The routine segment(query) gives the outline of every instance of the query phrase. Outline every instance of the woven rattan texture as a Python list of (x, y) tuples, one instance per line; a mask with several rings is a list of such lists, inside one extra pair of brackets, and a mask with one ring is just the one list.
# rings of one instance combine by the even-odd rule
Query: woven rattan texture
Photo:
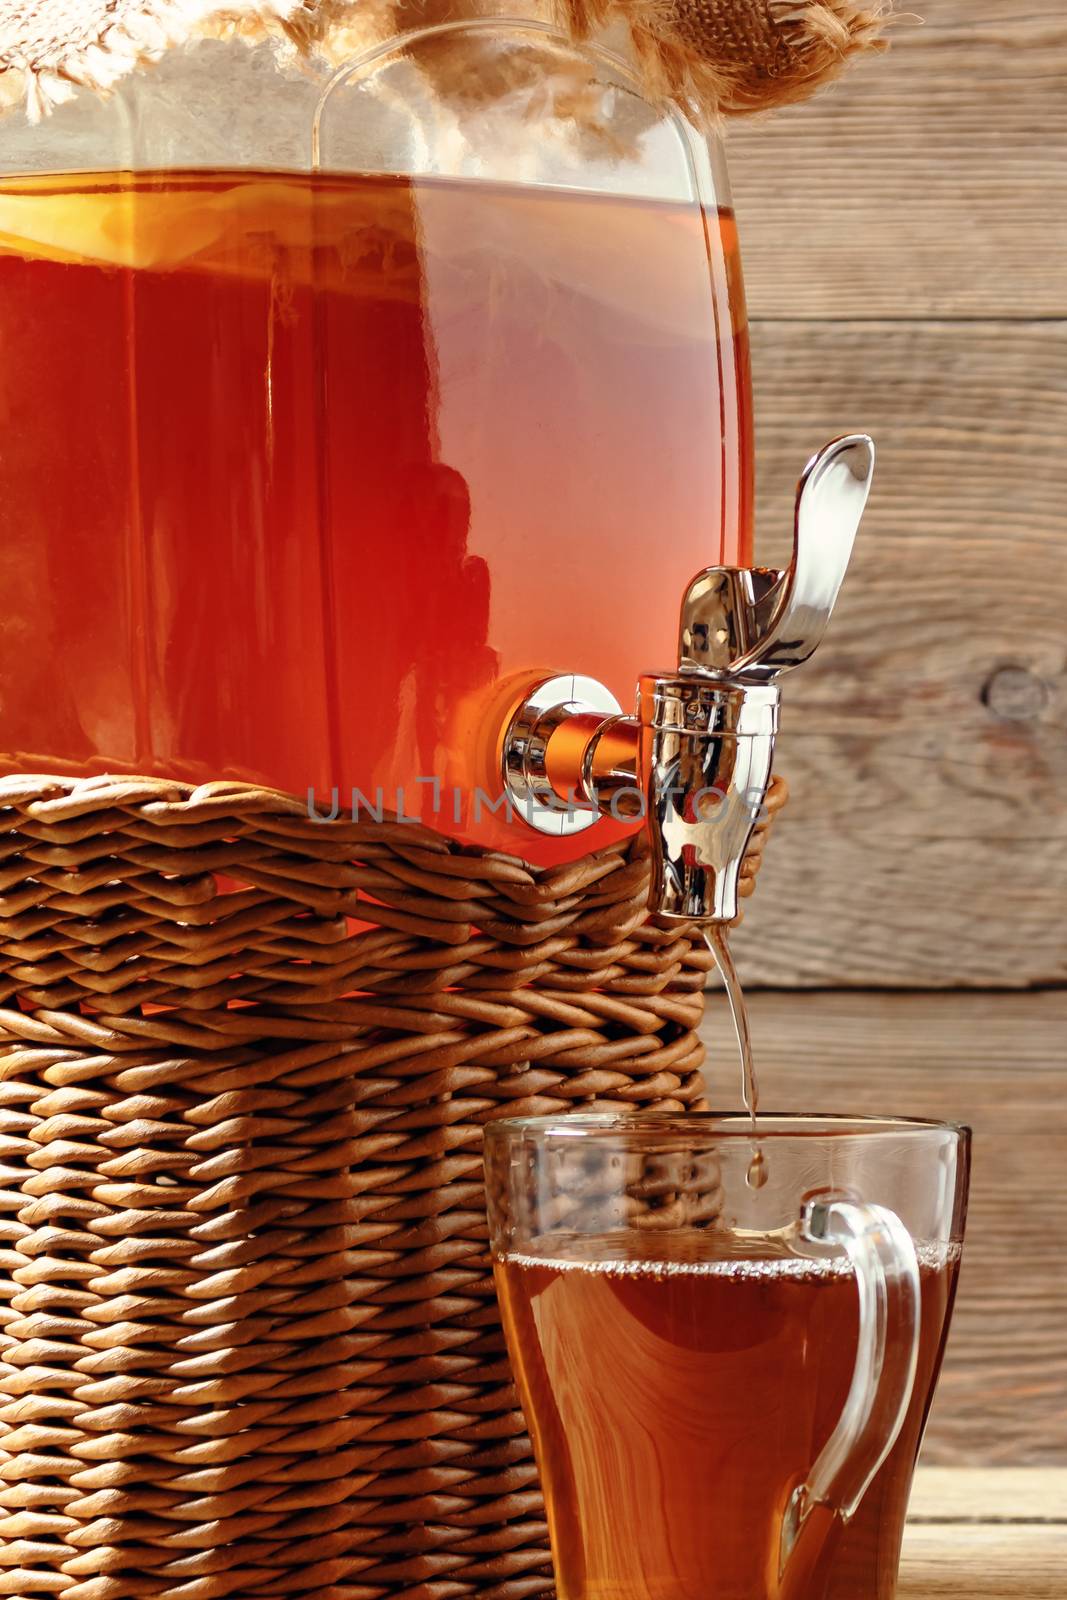
[[(313, 822), (295, 799), (229, 783), (192, 788), (153, 780), (7, 778), (0, 793), (0, 1596), (99, 1600), (301, 1596), (306, 1600), (457, 1600), (468, 1595), (524, 1600), (552, 1586), (543, 1506), (499, 1331), (486, 1239), (480, 1129), (493, 1116), (585, 1106), (691, 1108), (702, 1095), (698, 1030), (709, 958), (694, 928), (650, 926), (643, 911), (648, 868), (640, 836), (553, 870), (457, 845), (417, 824)], [(745, 871), (750, 890), (761, 836)]]

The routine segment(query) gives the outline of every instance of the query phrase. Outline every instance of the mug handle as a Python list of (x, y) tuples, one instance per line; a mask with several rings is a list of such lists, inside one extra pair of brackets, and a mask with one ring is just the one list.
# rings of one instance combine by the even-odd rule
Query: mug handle
[(819, 1455), (806, 1481), (794, 1490), (783, 1523), (780, 1551), (780, 1572), (784, 1569), (806, 1520), (819, 1504), (847, 1522), (857, 1509), (865, 1493), (899, 1436), (912, 1396), (917, 1365), (920, 1328), (920, 1286), (918, 1262), (912, 1238), (894, 1211), (838, 1194), (824, 1194), (807, 1199), (800, 1215), (800, 1236), (808, 1245), (838, 1247), (846, 1252), (853, 1270), (859, 1295), (859, 1326), (856, 1356), (851, 1385), (837, 1425)]

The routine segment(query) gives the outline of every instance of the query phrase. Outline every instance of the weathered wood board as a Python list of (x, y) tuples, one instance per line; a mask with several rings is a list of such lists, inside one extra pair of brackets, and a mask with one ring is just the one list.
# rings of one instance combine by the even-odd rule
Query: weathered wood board
[(997, 1468), (939, 1467), (922, 1462), (916, 1474), (908, 1516), (913, 1523), (965, 1524), (971, 1522), (1022, 1524), (1067, 1523), (1067, 1468)]
[(966, 1522), (936, 1526), (910, 1525), (905, 1534), (898, 1600), (1064, 1600), (1067, 1565), (1067, 1524), (1011, 1525)]
[(969, 317), (1017, 319), (1062, 317), (1067, 310), (1067, 9), (1059, 0), (899, 0), (889, 53), (863, 63), (813, 103), (731, 126), (729, 150), (732, 180), (745, 250), (749, 303), (754, 317), (859, 318)]
[(839, 611), (819, 655), (788, 684), (780, 765), (794, 781), (795, 798), (769, 854), (743, 963), (746, 982), (772, 986), (1017, 987), (1067, 982), (1067, 7), (1062, 0), (917, 0), (924, 24), (901, 14), (887, 54), (864, 62), (814, 102), (730, 128), (730, 157), (753, 324), (760, 560), (781, 561), (789, 550), (793, 485), (805, 457), (833, 434), (864, 427), (880, 447), (875, 490)]
[(1063, 1600), (1067, 1590), (1067, 1469), (1023, 1467), (1019, 1469), (981, 1469), (920, 1466), (915, 1478), (901, 1564), (901, 1600), (933, 1600), (954, 1595), (962, 1600)]
[(779, 768), (790, 777), (794, 796), (768, 853), (743, 962), (745, 980), (768, 985), (1020, 986), (1067, 982), (1067, 388), (1067, 324), (763, 324), (754, 330), (754, 357), (759, 380), (760, 559), (785, 560), (791, 533), (792, 486), (810, 448), (839, 432), (865, 427), (880, 444), (875, 488), (840, 604), (820, 651), (785, 684)]
[(902, 1558), (900, 1600), (938, 1600), (944, 1596), (963, 1600), (1062, 1600), (1067, 1591), (1067, 1469), (939, 1469), (921, 1465), (916, 1476)]

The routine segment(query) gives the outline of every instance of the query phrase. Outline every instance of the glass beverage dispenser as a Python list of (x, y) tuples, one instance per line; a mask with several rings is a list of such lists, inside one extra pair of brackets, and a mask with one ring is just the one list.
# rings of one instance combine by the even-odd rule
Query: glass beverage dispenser
[[(0, 0), (0, 446), (0, 1268), (0, 1591), (87, 1600), (467, 1600), (534, 1600), (553, 1583), (536, 1468), (511, 1384), (487, 1254), (481, 1131), (498, 1114), (614, 1108), (681, 1112), (703, 1104), (702, 992), (711, 963), (700, 926), (734, 919), (742, 861), (767, 805), (781, 676), (812, 653), (833, 605), (871, 478), (869, 440), (838, 440), (804, 474), (790, 567), (754, 566), (749, 352), (735, 228), (719, 144), (662, 96), (617, 37), (577, 43), (547, 16), (330, 6), (331, 27), (307, 40), (314, 5), (230, 9), (194, 39), (210, 8), (180, 0)], [(656, 1225), (669, 1201), (669, 1174), (638, 1201)], [(57, 16), (71, 27), (68, 54), (40, 35)]]
[[(102, 96), (53, 79), (0, 126), (0, 544), (5, 608), (0, 630), (0, 760), (7, 772), (146, 773), (199, 783), (237, 779), (304, 796), (324, 814), (412, 815), (457, 838), (551, 863), (613, 839), (649, 802), (613, 792), (649, 787), (638, 731), (621, 726), (600, 755), (608, 787), (590, 795), (587, 743), (553, 759), (547, 783), (528, 735), (542, 713), (608, 717), (633, 706), (638, 673), (679, 659), (678, 595), (699, 568), (752, 569), (752, 428), (747, 331), (736, 231), (720, 146), (668, 104), (652, 105), (626, 57), (605, 43), (572, 44), (546, 19), (485, 14), (394, 32), (370, 24), (332, 39), (329, 61), (235, 35), (172, 48)], [(727, 606), (755, 637), (787, 585), (767, 597), (732, 595)], [(745, 816), (759, 817), (767, 759), (752, 766)], [(849, 542), (832, 554), (819, 607), (830, 608)], [(680, 787), (730, 788), (701, 758)], [(773, 707), (753, 723), (773, 741)], [(730, 858), (751, 829), (734, 824)], [(677, 903), (709, 911), (701, 892)], [(671, 815), (696, 815), (685, 797)]]
[(475, 840), (544, 854), (541, 835), (510, 826), (474, 793), (495, 791), (492, 742), (511, 688), (554, 669), (591, 673), (629, 699), (639, 669), (672, 658), (679, 592), (698, 566), (751, 563), (751, 421), (747, 338), (736, 234), (720, 151), (671, 111), (651, 111), (623, 61), (601, 46), (575, 50), (543, 21), (486, 18), (418, 30), (368, 48), (330, 74), (280, 62), (271, 44), (201, 42), (124, 81), (106, 102), (83, 92), (38, 123), (0, 129), (0, 508), (5, 616), (0, 637), (1, 757), (7, 770), (132, 771), (199, 780), (234, 778), (351, 803), (352, 791)]

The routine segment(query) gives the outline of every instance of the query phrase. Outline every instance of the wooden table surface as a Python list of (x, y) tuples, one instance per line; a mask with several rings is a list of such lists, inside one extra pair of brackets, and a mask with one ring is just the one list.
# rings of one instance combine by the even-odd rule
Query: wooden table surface
[(927, 1467), (918, 1471), (905, 1543), (898, 1600), (940, 1600), (940, 1596), (980, 1600), (1064, 1600), (1067, 1595), (1067, 1469), (1049, 1468), (984, 1469)]

